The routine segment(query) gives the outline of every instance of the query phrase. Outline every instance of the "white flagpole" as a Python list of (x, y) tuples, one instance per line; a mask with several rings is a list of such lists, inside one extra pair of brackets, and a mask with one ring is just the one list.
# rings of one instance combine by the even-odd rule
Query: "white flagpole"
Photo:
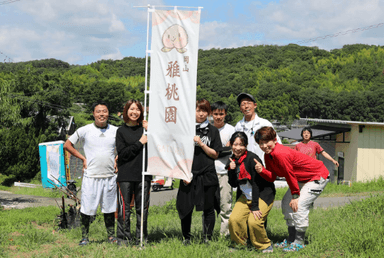
[[(150, 5), (148, 3), (147, 16), (147, 35), (146, 50), (145, 79), (144, 100), (144, 117), (146, 120), (147, 116), (147, 94), (149, 94), (148, 87), (148, 55), (150, 52), (148, 48), (149, 40), (149, 15), (151, 10), (152, 10)], [(143, 229), (144, 207), (144, 195), (145, 177), (146, 167), (145, 169), (146, 157), (145, 153), (146, 149), (144, 144), (143, 148), (143, 152), (142, 173), (142, 186), (141, 207), (141, 215), (140, 236), (140, 245), (142, 248), (143, 244)], [(144, 134), (147, 135), (147, 132), (144, 127)]]

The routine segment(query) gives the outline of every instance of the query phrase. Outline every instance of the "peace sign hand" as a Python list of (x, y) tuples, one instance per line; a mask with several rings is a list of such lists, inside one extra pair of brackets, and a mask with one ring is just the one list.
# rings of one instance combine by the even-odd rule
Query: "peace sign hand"
[(261, 173), (263, 169), (263, 167), (261, 163), (259, 162), (254, 158), (255, 164), (256, 162), (255, 169), (257, 173)]

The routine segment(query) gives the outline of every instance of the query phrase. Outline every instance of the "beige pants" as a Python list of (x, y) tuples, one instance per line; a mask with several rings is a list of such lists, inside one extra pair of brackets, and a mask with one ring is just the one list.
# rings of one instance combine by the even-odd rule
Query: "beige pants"
[(220, 206), (221, 210), (220, 215), (221, 222), (220, 233), (222, 235), (227, 235), (229, 234), (228, 225), (229, 218), (231, 214), (232, 208), (232, 187), (229, 185), (228, 180), (228, 175), (226, 174), (218, 174), (219, 183), (220, 191)]
[(297, 213), (293, 211), (289, 204), (292, 199), (291, 191), (288, 189), (282, 200), (282, 210), (287, 226), (294, 226), (298, 232), (305, 232), (309, 225), (309, 214), (312, 203), (317, 199), (324, 189), (327, 184), (327, 181), (321, 177), (321, 179), (316, 181), (312, 181), (305, 183), (299, 182), (300, 194)]
[(259, 199), (259, 207), (262, 214), (261, 219), (255, 219), (250, 209), (252, 202), (251, 200), (247, 200), (243, 194), (238, 200), (235, 205), (231, 215), (229, 219), (229, 228), (231, 236), (231, 240), (239, 244), (245, 245), (248, 238), (247, 229), (247, 225), (249, 229), (250, 239), (253, 246), (257, 249), (262, 250), (268, 248), (271, 244), (271, 242), (267, 235), (264, 224), (271, 209), (272, 209), (273, 203), (268, 206), (262, 199)]

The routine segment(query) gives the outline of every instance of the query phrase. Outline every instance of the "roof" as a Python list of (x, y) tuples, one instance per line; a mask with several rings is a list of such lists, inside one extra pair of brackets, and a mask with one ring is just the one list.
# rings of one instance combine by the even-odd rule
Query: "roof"
[[(339, 128), (332, 129), (334, 128), (324, 129), (326, 130), (320, 129), (316, 129), (312, 127), (311, 126), (312, 134), (312, 139), (320, 138), (336, 134), (341, 133), (338, 129)], [(277, 134), (282, 138), (287, 138), (296, 140), (300, 140), (302, 139), (301, 134), (302, 128), (297, 128), (290, 130), (291, 131), (280, 132)]]
[(351, 125), (354, 124), (369, 125), (373, 125), (384, 126), (384, 122), (373, 122), (355, 121), (338, 120), (324, 119), (316, 119), (304, 118), (299, 119), (302, 120), (314, 122), (323, 123), (343, 124), (347, 124)]

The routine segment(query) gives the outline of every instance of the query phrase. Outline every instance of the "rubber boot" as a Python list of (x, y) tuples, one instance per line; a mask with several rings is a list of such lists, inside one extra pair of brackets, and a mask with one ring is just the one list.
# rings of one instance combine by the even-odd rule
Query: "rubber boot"
[(289, 236), (288, 237), (288, 243), (291, 243), (295, 241), (297, 232), (296, 231), (295, 227), (293, 226), (289, 226), (288, 229)]
[(104, 220), (107, 231), (108, 237), (114, 237), (115, 233), (115, 214), (113, 213), (104, 213)]
[(81, 213), (81, 226), (82, 234), (82, 238), (88, 238), (89, 230), (89, 228), (91, 216)]
[(297, 231), (296, 234), (296, 236), (294, 242), (296, 244), (304, 245), (304, 242), (305, 234), (307, 232), (303, 231), (305, 232), (301, 232)]

